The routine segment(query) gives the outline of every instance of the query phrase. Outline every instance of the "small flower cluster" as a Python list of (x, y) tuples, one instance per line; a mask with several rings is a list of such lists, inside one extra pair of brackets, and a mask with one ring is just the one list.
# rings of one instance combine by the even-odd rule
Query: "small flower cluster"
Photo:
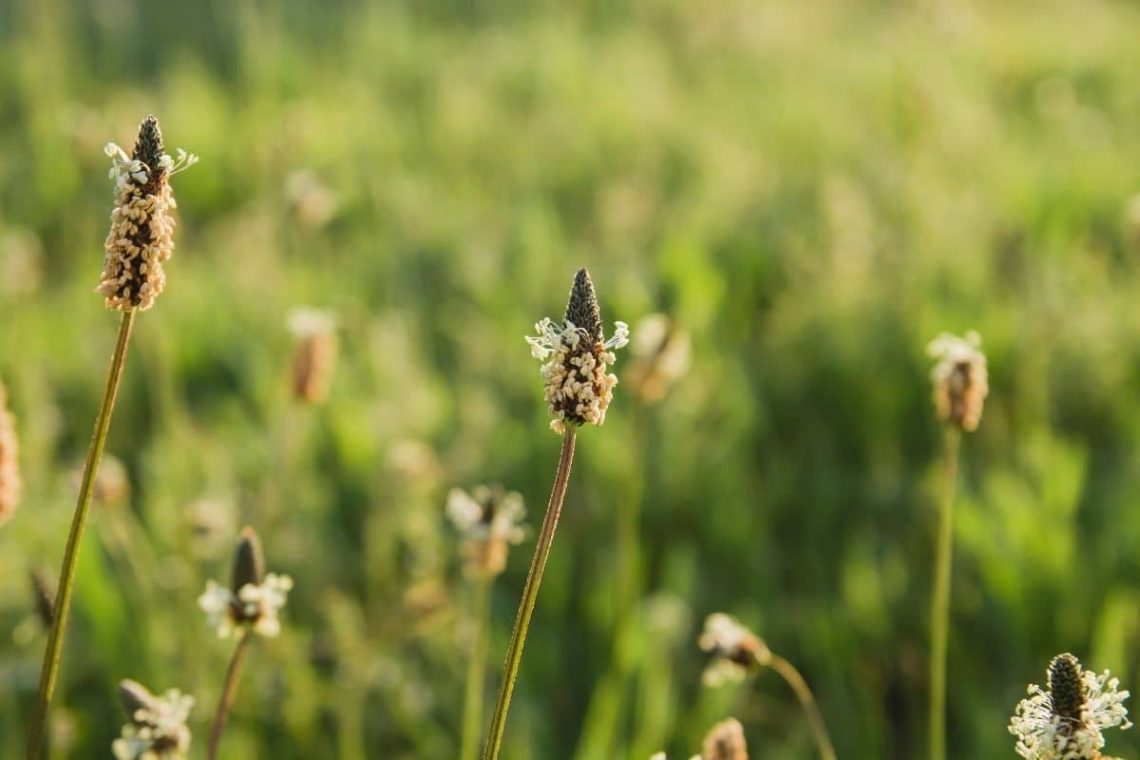
[(717, 687), (727, 683), (738, 683), (758, 668), (767, 665), (771, 659), (771, 652), (765, 643), (733, 617), (724, 613), (712, 613), (706, 620), (704, 629), (698, 640), (699, 647), (714, 656), (702, 675), (702, 681), (706, 686)]
[(614, 389), (618, 377), (606, 370), (617, 361), (612, 351), (629, 343), (629, 326), (620, 321), (615, 323), (615, 333), (609, 340), (605, 340), (595, 291), (587, 270), (583, 268), (578, 272), (570, 295), (565, 318), (560, 326), (548, 317), (535, 324), (536, 336), (527, 336), (533, 357), (544, 362), (541, 370), (548, 409), (554, 417), (550, 427), (557, 433), (564, 434), (567, 424), (578, 426), (585, 424), (602, 425)]
[(984, 402), (989, 390), (986, 357), (980, 350), (981, 338), (977, 332), (969, 331), (964, 338), (945, 333), (932, 340), (927, 348), (928, 355), (938, 360), (931, 373), (934, 401), (938, 415), (943, 423), (954, 425), (966, 432), (974, 431), (980, 423)]
[(515, 492), (506, 492), (500, 487), (475, 486), (469, 493), (457, 488), (451, 490), (448, 496), (446, 508), (447, 515), (463, 537), (464, 571), (469, 577), (494, 577), (505, 569), (509, 545), (520, 543), (526, 538), (526, 531), (522, 524), (526, 509), (521, 495)]
[[(712, 727), (706, 735), (703, 742), (703, 749), (701, 754), (693, 756), (690, 760), (748, 760), (747, 744), (742, 724), (735, 718), (729, 718)], [(659, 752), (651, 756), (650, 760), (668, 760), (665, 752)]]
[(162, 264), (172, 256), (174, 222), (171, 212), (176, 206), (168, 178), (197, 162), (197, 156), (178, 149), (176, 159), (165, 153), (158, 121), (152, 116), (142, 121), (137, 142), (130, 157), (115, 143), (108, 143), (103, 150), (112, 162), (109, 176), (115, 180), (116, 203), (111, 216), (111, 227), (105, 242), (104, 266), (98, 290), (104, 296), (108, 309), (126, 310), (150, 308), (166, 284)]
[(1131, 726), (1124, 703), (1130, 692), (1118, 690), (1119, 682), (1107, 670), (1100, 674), (1085, 670), (1074, 656), (1066, 653), (1057, 656), (1049, 663), (1047, 690), (1035, 684), (1028, 686), (1028, 696), (1018, 704), (1009, 726), (1009, 732), (1017, 738), (1016, 753), (1027, 760), (1097, 760), (1105, 743), (1102, 731), (1107, 728), (1119, 727), (1125, 730)]
[(5, 388), (0, 383), (0, 524), (13, 515), (18, 506), (22, 488), (22, 483), (18, 463), (18, 442), (13, 415), (8, 411)]
[(181, 760), (185, 758), (191, 741), (191, 733), (186, 724), (195, 702), (194, 698), (176, 689), (170, 689), (160, 697), (156, 697), (140, 684), (130, 680), (123, 680), (119, 686), (120, 697), (131, 721), (122, 727), (120, 737), (113, 742), (112, 751), (116, 760)]
[(232, 583), (228, 588), (210, 580), (205, 591), (198, 599), (199, 607), (206, 613), (209, 625), (215, 629), (220, 638), (227, 638), (235, 632), (240, 636), (250, 631), (266, 637), (276, 636), (280, 631), (279, 612), (287, 603), (287, 595), (294, 585), (290, 576), (271, 573), (265, 575), (259, 540), (252, 528), (245, 528), (242, 533), (235, 555)]

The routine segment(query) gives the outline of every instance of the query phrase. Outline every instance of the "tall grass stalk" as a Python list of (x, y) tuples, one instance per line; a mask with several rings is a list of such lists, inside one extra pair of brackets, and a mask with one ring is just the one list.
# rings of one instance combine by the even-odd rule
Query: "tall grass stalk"
[(135, 317), (136, 308), (122, 311), (118, 333), (105, 388), (88, 451), (75, 510), (65, 550), (58, 589), (54, 605), (54, 619), (45, 653), (27, 749), (27, 760), (36, 760), (39, 756), (45, 726), (58, 675), (74, 587), (76, 570), (81, 542), (85, 529), (100, 459), (104, 449), (120, 384)]
[(942, 461), (943, 478), (939, 506), (939, 518), (931, 617), (930, 694), (930, 760), (946, 760), (946, 678), (953, 539), (953, 506), (961, 438), (961, 432), (956, 426), (946, 425)]
[(247, 631), (241, 636), (228, 667), (223, 688), (214, 717), (208, 744), (207, 756), (209, 760), (216, 760), (221, 737), (229, 711), (235, 698), (241, 670), (253, 632)]
[(574, 426), (567, 426), (564, 432), (560, 457), (552, 490), (516, 616), (508, 649), (503, 676), (483, 753), (483, 760), (497, 760), (501, 748), (509, 706), (521, 661), (523, 649), (536, 602), (539, 588), (552, 545), (555, 532), (568, 485), (576, 439), (576, 430)]
[(808, 717), (811, 730), (821, 758), (825, 760), (836, 760), (836, 754), (823, 719), (813, 694), (805, 680), (791, 662), (777, 655), (773, 654), (766, 664), (780, 675), (791, 687), (795, 693)]
[(480, 729), (482, 725), (483, 699), (490, 623), (490, 599), (491, 579), (481, 577), (474, 580), (474, 611), (476, 619), (476, 628), (475, 637), (469, 657), (464, 706), (460, 759), (465, 760), (474, 760), (478, 757)]

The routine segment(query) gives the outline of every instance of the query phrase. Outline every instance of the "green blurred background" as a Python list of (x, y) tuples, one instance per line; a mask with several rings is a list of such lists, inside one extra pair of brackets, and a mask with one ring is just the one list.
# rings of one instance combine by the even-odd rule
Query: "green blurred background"
[[(583, 431), (568, 500), (528, 644), (504, 753), (510, 759), (688, 757), (711, 722), (737, 714), (758, 758), (811, 758), (811, 736), (789, 689), (771, 672), (740, 688), (702, 690), (696, 634), (707, 612), (732, 611), (805, 672), (844, 759), (925, 757), (927, 621), (939, 447), (923, 347), (938, 331), (980, 330), (990, 361), (992, 390), (980, 430), (966, 439), (960, 484), (950, 650), (949, 733), (955, 758), (1013, 757), (1007, 716), (1052, 655), (1067, 649), (1139, 689), (1140, 467), (1140, 7), (1130, 2), (920, 2), (601, 0), (579, 4), (520, 0), (136, 3), (125, 0), (0, 0), (0, 369), (22, 437), (26, 495), (20, 512), (0, 530), (0, 757), (20, 757), (45, 638), (33, 615), (28, 569), (57, 569), (117, 322), (94, 293), (112, 198), (103, 143), (130, 144), (142, 115), (159, 114), (169, 143), (199, 153), (202, 163), (174, 180), (181, 219), (166, 292), (139, 320), (108, 450), (122, 465), (129, 493), (109, 481), (87, 537), (53, 729), (55, 757), (105, 757), (123, 719), (113, 688), (123, 676), (196, 694), (194, 756), (199, 756), (232, 644), (215, 639), (195, 603), (208, 577), (224, 579), (236, 530), (249, 522), (262, 533), (270, 568), (296, 577), (282, 636), (253, 648), (222, 753), (230, 758), (454, 758), (472, 600), (443, 506), (448, 488), (493, 482), (521, 492), (537, 525), (559, 451), (524, 338), (539, 317), (560, 315), (575, 268), (590, 266), (607, 320), (667, 314), (690, 359), (656, 404), (633, 381), (634, 351), (619, 354), (620, 384), (605, 427)], [(289, 398), (290, 309), (307, 303), (337, 312), (341, 353), (328, 403), (304, 408)], [(494, 590), (490, 672), (497, 672), (534, 541), (517, 548)], [(1135, 759), (1140, 736), (1114, 733), (1107, 750)]]

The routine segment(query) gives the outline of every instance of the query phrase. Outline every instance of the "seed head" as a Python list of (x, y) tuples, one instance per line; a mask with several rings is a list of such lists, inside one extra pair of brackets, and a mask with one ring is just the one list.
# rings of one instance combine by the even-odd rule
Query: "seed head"
[(13, 414), (8, 410), (6, 394), (3, 384), (0, 382), (0, 525), (13, 516), (18, 506), (22, 490), (22, 481), (20, 475), (18, 460), (19, 454), (19, 446)]
[(969, 433), (977, 428), (982, 415), (984, 401), (988, 393), (988, 376), (985, 355), (980, 351), (981, 339), (977, 332), (971, 331), (963, 338), (946, 333), (941, 334), (928, 345), (927, 353), (938, 361), (931, 373), (934, 401), (939, 418), (943, 423), (953, 425)]
[(320, 404), (327, 398), (337, 357), (337, 342), (335, 317), (331, 313), (311, 308), (294, 310), (290, 315), (289, 324), (297, 339), (293, 357), (291, 382), (294, 399), (307, 404)]
[(771, 652), (765, 643), (734, 617), (720, 612), (709, 615), (706, 619), (704, 629), (698, 640), (699, 648), (713, 655), (713, 659), (703, 673), (702, 680), (706, 686), (717, 687), (726, 683), (740, 682), (748, 675), (767, 665), (771, 660)]
[(162, 265), (172, 256), (174, 222), (171, 212), (176, 206), (169, 183), (170, 177), (197, 162), (197, 157), (179, 149), (175, 159), (165, 153), (161, 131), (157, 119), (149, 115), (140, 125), (138, 136), (130, 157), (116, 144), (108, 143), (103, 151), (113, 161), (109, 176), (115, 180), (115, 205), (111, 217), (111, 226), (105, 244), (104, 267), (97, 290), (104, 295), (107, 308), (125, 311), (136, 308), (143, 310), (150, 308), (165, 286), (165, 276)]
[(741, 723), (736, 718), (729, 718), (713, 727), (705, 737), (703, 745), (702, 760), (748, 760), (748, 755), (746, 741)]
[(507, 492), (500, 486), (477, 486), (469, 493), (457, 488), (449, 493), (446, 507), (448, 516), (462, 535), (462, 552), (464, 560), (464, 573), (469, 577), (494, 578), (506, 568), (509, 545), (521, 543), (527, 534), (522, 522), (526, 511), (522, 497), (517, 492)]
[(554, 418), (550, 427), (557, 433), (563, 433), (567, 424), (578, 426), (585, 424), (601, 425), (612, 396), (612, 390), (618, 381), (616, 375), (606, 371), (617, 360), (611, 350), (625, 346), (629, 340), (628, 326), (623, 322), (616, 322), (614, 336), (605, 341), (594, 287), (587, 271), (583, 268), (576, 275), (566, 310), (566, 318), (561, 326), (546, 317), (534, 326), (539, 335), (527, 337), (533, 357), (544, 361), (541, 371), (548, 408)]

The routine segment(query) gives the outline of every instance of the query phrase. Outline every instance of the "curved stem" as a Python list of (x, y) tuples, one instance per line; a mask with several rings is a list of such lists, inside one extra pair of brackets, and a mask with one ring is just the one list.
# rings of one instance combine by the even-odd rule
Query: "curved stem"
[(836, 754), (828, 734), (827, 729), (812, 692), (800, 673), (790, 662), (776, 655), (772, 655), (770, 661), (766, 664), (782, 676), (795, 692), (807, 716), (820, 756), (824, 760), (835, 760)]
[(533, 613), (542, 576), (548, 559), (569, 479), (575, 446), (576, 430), (569, 426), (564, 434), (560, 458), (552, 490), (514, 624), (504, 669), (504, 675), (499, 691), (488, 737), (483, 751), (483, 760), (496, 760), (500, 752), (508, 710), (519, 668), (528, 629)]
[(44, 657), (37, 697), (27, 748), (27, 760), (36, 760), (39, 756), (45, 726), (58, 675), (73, 593), (79, 551), (87, 520), (99, 464), (105, 445), (124, 367), (135, 316), (135, 309), (122, 312), (118, 333), (105, 387), (88, 451), (76, 505), (65, 550), (58, 589), (54, 605), (54, 622), (51, 628)]
[(489, 631), (490, 613), (489, 605), (491, 580), (487, 578), (481, 578), (475, 581), (474, 594), (474, 611), (477, 621), (476, 636), (470, 653), (467, 675), (460, 760), (474, 760), (478, 755), (478, 747), (480, 728), (482, 723), (483, 699)]
[(208, 747), (207, 757), (211, 760), (216, 760), (222, 732), (224, 728), (229, 710), (235, 697), (241, 669), (251, 639), (254, 634), (251, 630), (246, 630), (239, 641), (228, 667), (223, 688), (213, 722)]
[(930, 696), (930, 760), (946, 760), (946, 678), (953, 539), (953, 503), (961, 436), (957, 428), (948, 425), (945, 432), (942, 489), (939, 507), (939, 521), (931, 617)]

